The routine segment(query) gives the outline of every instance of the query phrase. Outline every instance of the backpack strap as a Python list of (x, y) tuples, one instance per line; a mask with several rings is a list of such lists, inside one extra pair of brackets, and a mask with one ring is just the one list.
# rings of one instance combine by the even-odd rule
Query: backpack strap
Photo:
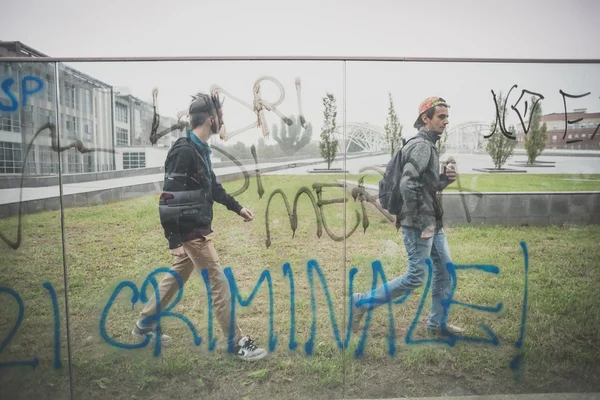
[[(192, 148), (193, 151), (194, 149), (195, 157), (196, 169), (199, 170), (200, 168), (199, 169), (200, 162), (204, 162), (205, 164), (204, 159), (199, 153), (195, 147), (195, 145), (188, 140), (186, 144)], [(194, 178), (190, 176), (186, 173), (176, 173), (170, 172), (172, 173), (165, 173), (165, 178), (169, 179), (173, 179), (175, 177), (185, 177), (193, 180), (196, 181)], [(167, 155), (167, 160), (170, 155), (171, 155), (175, 148), (171, 147), (168, 152)]]

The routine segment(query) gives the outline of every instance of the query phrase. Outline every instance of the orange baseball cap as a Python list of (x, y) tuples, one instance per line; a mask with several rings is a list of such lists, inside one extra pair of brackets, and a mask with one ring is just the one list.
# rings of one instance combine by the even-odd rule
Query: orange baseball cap
[(440, 105), (450, 108), (450, 105), (442, 98), (438, 96), (432, 96), (434, 97), (429, 97), (424, 100), (420, 103), (419, 110), (419, 114), (413, 126), (413, 127), (417, 129), (420, 124), (420, 120), (422, 115), (430, 109)]

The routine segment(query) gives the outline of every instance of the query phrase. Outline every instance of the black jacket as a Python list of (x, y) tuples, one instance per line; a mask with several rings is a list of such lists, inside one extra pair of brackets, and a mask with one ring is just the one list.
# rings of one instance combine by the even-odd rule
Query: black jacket
[[(180, 247), (185, 241), (212, 233), (213, 201), (223, 204), (230, 210), (239, 214), (242, 207), (217, 181), (214, 173), (207, 165), (208, 154), (204, 154), (189, 138), (185, 137), (177, 140), (168, 152), (165, 164), (165, 176), (163, 190), (159, 204), (159, 213), (165, 236), (168, 240), (170, 249)], [(184, 205), (184, 201), (179, 200), (182, 195), (188, 198), (188, 203)], [(178, 194), (174, 192), (187, 192)]]
[(397, 219), (397, 227), (404, 226), (416, 227), (423, 231), (429, 226), (442, 227), (443, 209), (438, 194), (450, 183), (445, 173), (440, 174), (439, 153), (435, 144), (440, 136), (422, 129), (417, 133), (417, 138), (412, 140), (403, 147), (403, 162), (402, 175), (400, 181), (400, 190), (403, 200), (403, 206)]

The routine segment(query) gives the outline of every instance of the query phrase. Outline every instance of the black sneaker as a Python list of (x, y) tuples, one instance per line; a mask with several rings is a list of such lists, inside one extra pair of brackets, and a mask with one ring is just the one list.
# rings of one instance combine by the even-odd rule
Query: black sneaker
[(235, 353), (236, 357), (246, 361), (254, 361), (259, 360), (263, 358), (268, 354), (267, 351), (257, 346), (252, 339), (246, 336), (241, 339), (238, 343), (235, 348)]
[[(156, 338), (156, 325), (145, 326), (138, 321), (137, 321), (134, 326), (132, 331), (132, 335), (143, 339), (147, 336), (152, 338)], [(171, 337), (162, 333), (161, 334), (161, 342), (164, 343), (170, 341)]]

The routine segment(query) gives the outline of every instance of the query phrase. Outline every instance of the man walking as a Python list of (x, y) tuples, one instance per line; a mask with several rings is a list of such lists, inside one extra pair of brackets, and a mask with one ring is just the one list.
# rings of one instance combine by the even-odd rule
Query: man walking
[[(189, 107), (190, 130), (185, 137), (179, 138), (170, 149), (165, 162), (165, 181), (159, 203), (159, 212), (162, 226), (174, 259), (171, 269), (179, 275), (184, 285), (195, 268), (199, 271), (206, 268), (208, 273), (215, 314), (223, 334), (228, 337), (233, 322), (233, 343), (235, 347), (235, 355), (241, 359), (251, 361), (263, 358), (267, 353), (264, 349), (258, 348), (250, 337), (244, 336), (236, 320), (230, 321), (231, 295), (228, 283), (219, 263), (219, 259), (212, 240), (206, 236), (212, 232), (213, 205), (214, 201), (222, 204), (248, 221), (254, 220), (252, 211), (241, 206), (217, 181), (211, 166), (210, 157), (211, 149), (207, 143), (212, 134), (217, 134), (222, 124), (222, 111), (218, 97), (197, 93)], [(132, 331), (133, 335), (141, 337), (148, 335), (156, 337), (156, 319), (160, 318), (159, 311), (165, 309), (179, 289), (179, 283), (173, 274), (168, 273), (159, 284), (159, 310), (154, 296), (148, 301)], [(167, 335), (162, 335), (161, 340), (166, 341), (170, 339)]]
[(414, 125), (418, 132), (415, 138), (409, 141), (402, 149), (402, 175), (400, 181), (400, 190), (403, 201), (402, 209), (396, 219), (396, 227), (402, 229), (403, 239), (408, 257), (408, 266), (405, 274), (387, 283), (388, 297), (382, 284), (377, 290), (353, 294), (353, 312), (352, 327), (355, 332), (359, 329), (361, 320), (366, 312), (403, 295), (423, 285), (428, 268), (426, 262), (429, 257), (432, 262), (432, 304), (426, 330), (431, 334), (456, 333), (464, 332), (461, 328), (448, 324), (442, 329), (443, 308), (442, 300), (449, 297), (451, 288), (451, 279), (445, 265), (451, 261), (448, 244), (443, 228), (442, 219), (443, 212), (438, 196), (441, 191), (456, 179), (454, 164), (449, 163), (440, 175), (439, 153), (435, 144), (443, 133), (448, 123), (448, 105), (445, 100), (439, 97), (429, 97), (420, 104), (418, 117)]

